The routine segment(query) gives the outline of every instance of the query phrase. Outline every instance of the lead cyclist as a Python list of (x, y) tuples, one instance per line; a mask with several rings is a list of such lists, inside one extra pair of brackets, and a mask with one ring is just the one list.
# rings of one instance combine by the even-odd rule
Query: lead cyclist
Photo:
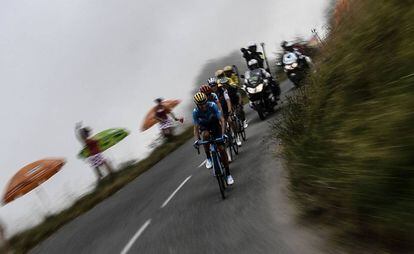
[[(224, 129), (225, 131), (224, 121), (223, 117), (216, 104), (208, 101), (207, 97), (203, 92), (199, 92), (194, 95), (194, 101), (196, 105), (193, 111), (194, 135), (196, 140), (194, 145), (198, 145), (201, 138), (205, 141), (211, 139), (224, 138)], [(226, 181), (228, 185), (232, 185), (234, 182), (234, 180), (230, 173), (228, 158), (225, 149), (223, 142), (222, 144), (218, 144), (218, 148), (220, 156), (222, 160), (223, 165), (225, 169), (226, 177)], [(206, 153), (207, 157), (211, 162), (211, 155), (207, 145), (204, 146)]]

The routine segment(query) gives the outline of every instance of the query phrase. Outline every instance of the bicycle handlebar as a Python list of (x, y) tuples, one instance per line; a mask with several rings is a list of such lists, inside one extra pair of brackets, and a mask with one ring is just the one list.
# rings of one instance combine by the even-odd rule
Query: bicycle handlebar
[(226, 138), (221, 137), (223, 138), (218, 138), (213, 140), (201, 141), (202, 140), (198, 141), (195, 145), (194, 143), (194, 147), (198, 152), (199, 155), (200, 153), (199, 146), (202, 145), (210, 144), (215, 143), (220, 143), (226, 140), (224, 139)]
[(209, 144), (222, 142), (225, 141), (225, 138), (221, 138), (223, 137), (212, 140), (204, 141), (199, 141), (198, 144), (199, 145)]

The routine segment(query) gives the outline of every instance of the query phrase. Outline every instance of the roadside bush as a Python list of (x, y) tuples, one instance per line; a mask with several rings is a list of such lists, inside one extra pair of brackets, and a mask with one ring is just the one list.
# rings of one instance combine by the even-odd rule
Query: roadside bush
[(317, 61), (317, 72), (310, 77), (307, 86), (296, 93), (282, 112), (282, 120), (275, 125), (275, 135), (283, 141), (283, 153), (289, 173), (292, 190), (307, 214), (321, 214), (343, 232), (356, 236), (362, 241), (369, 240), (390, 247), (413, 247), (414, 233), (414, 22), (414, 6), (410, 1), (392, 0), (367, 0), (365, 1), (351, 1), (351, 8), (339, 25), (333, 28)]

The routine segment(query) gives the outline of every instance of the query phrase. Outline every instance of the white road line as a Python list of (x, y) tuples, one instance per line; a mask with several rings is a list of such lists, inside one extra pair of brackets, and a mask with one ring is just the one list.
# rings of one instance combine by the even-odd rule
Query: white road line
[(151, 223), (151, 219), (150, 219), (146, 221), (135, 234), (124, 248), (121, 252), (120, 254), (127, 254), (128, 252), (135, 242), (144, 231), (149, 225)]
[(162, 208), (164, 208), (168, 203), (174, 196), (183, 186), (192, 176), (193, 175), (191, 175), (187, 177), (178, 187), (164, 202), (161, 207)]
[(203, 161), (198, 167), (199, 168), (203, 166), (204, 166), (207, 161), (207, 159)]

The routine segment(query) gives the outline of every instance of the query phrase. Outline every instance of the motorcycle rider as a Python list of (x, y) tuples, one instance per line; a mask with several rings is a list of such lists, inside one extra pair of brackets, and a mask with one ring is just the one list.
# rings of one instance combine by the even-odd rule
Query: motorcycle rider
[[(284, 41), (281, 42), (281, 47), (283, 48), (284, 52), (284, 54), (289, 53), (287, 52), (293, 53), (297, 56), (299, 61), (302, 62), (308, 69), (312, 64), (312, 62), (310, 58), (302, 53), (303, 51), (302, 49), (298, 47), (294, 44), (290, 42)], [(282, 62), (282, 67), (284, 64), (282, 60)]]
[(247, 65), (251, 60), (256, 59), (260, 68), (264, 68), (264, 61), (265, 59), (263, 53), (257, 51), (257, 45), (254, 43), (250, 43), (247, 48), (248, 49), (242, 48), (241, 51), (243, 55), (243, 58), (245, 58)]
[(274, 81), (270, 73), (265, 70), (264, 68), (260, 68), (260, 67), (256, 59), (253, 59), (249, 61), (248, 66), (249, 70), (245, 72), (245, 82), (246, 84), (251, 76), (252, 76), (253, 72), (259, 72), (262, 77), (268, 82), (275, 97), (279, 97), (281, 92), (280, 89), (279, 85)]
[[(203, 92), (199, 92), (194, 95), (194, 101), (196, 105), (193, 111), (194, 132), (194, 136), (196, 140), (194, 144), (196, 146), (198, 146), (202, 136), (202, 140), (208, 140), (211, 138), (216, 139), (221, 138), (225, 138), (223, 134), (225, 130), (224, 120), (221, 113), (218, 108), (216, 104), (208, 101), (207, 97)], [(224, 143), (218, 144), (218, 149), (224, 166), (227, 179), (227, 184), (231, 186), (234, 182), (234, 180), (230, 173), (228, 158), (224, 147)], [(208, 168), (212, 168), (212, 161), (210, 151), (208, 145), (204, 145), (204, 148), (207, 158), (211, 166)]]

